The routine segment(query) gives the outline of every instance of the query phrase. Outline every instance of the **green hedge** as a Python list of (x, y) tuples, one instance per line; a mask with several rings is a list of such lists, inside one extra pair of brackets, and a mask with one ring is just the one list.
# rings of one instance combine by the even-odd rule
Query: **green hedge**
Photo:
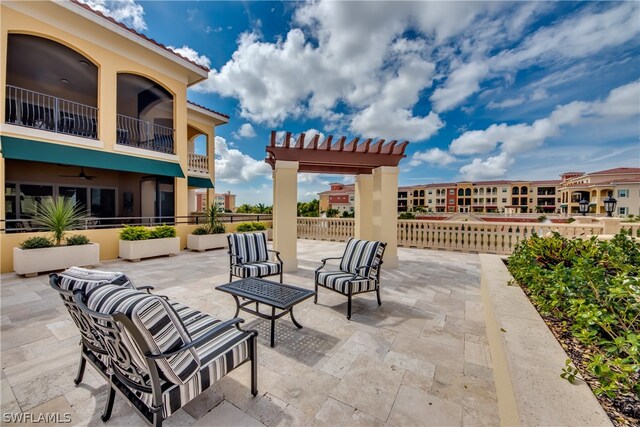
[[(519, 244), (509, 258), (508, 266), (517, 283), (523, 287), (542, 315), (565, 330), (569, 336), (575, 337), (587, 350), (582, 353), (582, 365), (600, 383), (593, 391), (598, 395), (604, 395), (613, 398), (620, 394), (638, 400), (640, 395), (640, 245), (624, 232), (609, 241), (599, 241), (594, 237), (587, 240), (578, 239), (568, 240), (555, 233), (550, 237), (542, 238), (535, 235)], [(563, 376), (571, 378), (576, 374), (571, 368), (565, 368)]]
[(244, 232), (261, 231), (266, 230), (266, 226), (264, 223), (258, 222), (246, 222), (244, 223), (240, 223), (237, 227), (237, 231), (240, 232)]
[(163, 225), (154, 228), (143, 226), (129, 226), (125, 225), (123, 229), (120, 233), (120, 240), (132, 241), (176, 237), (176, 229), (172, 226)]
[(36, 236), (36, 237), (29, 238), (22, 242), (20, 246), (23, 250), (31, 249), (46, 248), (54, 246), (54, 242), (49, 238)]

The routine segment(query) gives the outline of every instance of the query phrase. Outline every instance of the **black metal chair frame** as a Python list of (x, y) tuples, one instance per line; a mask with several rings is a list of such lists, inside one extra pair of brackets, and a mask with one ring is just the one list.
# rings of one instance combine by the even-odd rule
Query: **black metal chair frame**
[[(383, 263), (382, 258), (387, 244), (383, 243), (382, 242), (383, 248), (379, 261), (372, 264), (359, 266), (355, 269), (356, 273), (349, 279), (349, 283), (347, 295), (348, 300), (347, 311), (347, 319), (350, 320), (352, 313), (352, 295), (376, 291), (378, 305), (381, 306), (380, 287), (380, 275), (381, 267)], [(370, 280), (370, 278), (359, 273), (364, 269), (370, 269), (375, 267), (376, 271), (376, 285), (374, 289), (353, 293), (353, 281), (360, 279)], [(329, 257), (321, 260), (322, 264), (320, 267), (315, 270), (315, 288), (314, 303), (317, 304), (318, 292), (318, 287), (321, 286), (345, 296), (344, 292), (319, 284), (318, 279), (318, 275), (325, 266), (328, 260), (342, 260), (344, 257)]]
[[(229, 278), (229, 282), (232, 281), (234, 276), (241, 278), (246, 278), (233, 274), (233, 266), (243, 266), (244, 264), (242, 257), (231, 253), (232, 246), (231, 241), (231, 235), (227, 235), (228, 244), (229, 250), (226, 252), (229, 256), (230, 265)], [(254, 276), (251, 277), (256, 277), (261, 278), (273, 276), (279, 274), (279, 282), (283, 284), (283, 262), (280, 257), (280, 252), (275, 250), (267, 249), (267, 253), (268, 252), (274, 253), (276, 260), (280, 267), (280, 273)], [(234, 263), (234, 259), (237, 259), (236, 263)]]

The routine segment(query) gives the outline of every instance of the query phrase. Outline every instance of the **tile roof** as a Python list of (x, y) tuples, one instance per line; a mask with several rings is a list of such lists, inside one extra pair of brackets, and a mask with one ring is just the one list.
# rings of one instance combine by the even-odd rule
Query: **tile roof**
[(113, 23), (139, 37), (157, 46), (194, 65), (201, 69), (207, 71), (211, 70), (209, 68), (197, 63), (174, 51), (166, 46), (127, 26), (104, 14), (103, 13), (92, 8), (88, 5), (77, 0), (70, 0), (70, 2), (84, 9), (89, 11), (102, 18)]
[(590, 173), (587, 175), (598, 175), (619, 174), (632, 174), (630, 173), (640, 174), (640, 168), (621, 167), (599, 171)]
[(226, 118), (228, 119), (231, 117), (228, 115), (203, 106), (194, 102), (187, 100), (187, 103), (203, 109), (213, 113), (217, 114)]

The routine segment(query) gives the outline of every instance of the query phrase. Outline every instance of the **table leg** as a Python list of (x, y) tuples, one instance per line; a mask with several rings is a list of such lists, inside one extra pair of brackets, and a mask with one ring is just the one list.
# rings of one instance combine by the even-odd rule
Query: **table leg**
[(275, 307), (272, 307), (271, 314), (271, 343), (270, 341), (271, 347), (273, 347), (275, 346), (274, 336), (275, 334)]
[(293, 314), (293, 307), (289, 309), (289, 313), (292, 321), (297, 328), (302, 329), (303, 327), (302, 325), (297, 322)]
[(234, 316), (232, 317), (238, 317), (240, 310), (240, 303), (239, 299), (236, 295), (232, 295), (236, 303), (236, 311)]

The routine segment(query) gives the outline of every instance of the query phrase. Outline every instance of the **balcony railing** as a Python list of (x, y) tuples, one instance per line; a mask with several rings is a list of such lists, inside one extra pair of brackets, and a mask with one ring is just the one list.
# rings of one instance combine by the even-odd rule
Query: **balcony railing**
[(205, 174), (209, 174), (209, 160), (208, 156), (192, 153), (188, 153), (188, 171), (198, 173)]
[(121, 145), (150, 150), (170, 154), (174, 154), (174, 129), (158, 125), (127, 116), (123, 115), (117, 114), (117, 127), (116, 142)]
[(97, 138), (98, 112), (97, 108), (22, 88), (10, 85), (6, 85), (5, 114), (5, 123), (93, 139)]

